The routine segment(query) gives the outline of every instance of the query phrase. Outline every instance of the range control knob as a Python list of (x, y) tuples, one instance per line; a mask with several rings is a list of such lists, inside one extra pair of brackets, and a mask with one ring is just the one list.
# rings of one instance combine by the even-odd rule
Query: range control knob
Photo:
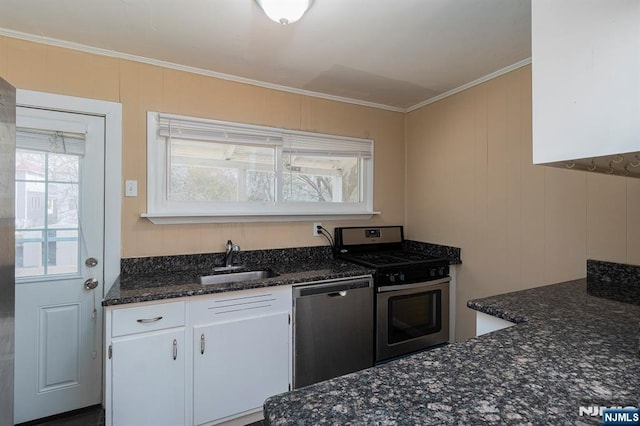
[(405, 275), (402, 273), (400, 273), (399, 276), (400, 281), (404, 281), (405, 279)]
[(435, 277), (436, 275), (436, 270), (434, 269), (430, 269), (430, 275), (431, 277)]
[(391, 274), (389, 274), (389, 281), (393, 283), (394, 281), (395, 283), (395, 275)]

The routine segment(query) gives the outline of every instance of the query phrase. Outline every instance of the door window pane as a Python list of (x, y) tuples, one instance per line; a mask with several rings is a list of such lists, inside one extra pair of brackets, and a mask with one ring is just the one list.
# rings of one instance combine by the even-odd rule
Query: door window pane
[(57, 227), (78, 227), (78, 198), (79, 184), (49, 184), (47, 208), (48, 224), (48, 228)]
[(46, 185), (44, 182), (23, 181), (16, 180), (16, 198), (15, 215), (16, 229), (40, 228), (45, 226), (46, 214), (46, 193), (45, 195)]
[(45, 175), (46, 165), (45, 167), (46, 155), (44, 152), (18, 149), (16, 152), (16, 179), (31, 181), (45, 181)]
[(16, 239), (16, 277), (34, 277), (77, 273), (79, 269), (79, 181), (80, 156), (16, 149), (16, 203), (15, 207)]
[(77, 183), (79, 180), (79, 165), (78, 156), (65, 154), (53, 153), (49, 153), (48, 158), (48, 162), (49, 180), (59, 182), (70, 182)]
[(43, 254), (45, 251), (43, 245), (44, 241), (43, 230), (35, 230), (31, 231), (25, 230), (16, 230), (16, 269), (15, 271), (16, 277), (39, 276), (44, 274), (44, 262)]
[(78, 254), (78, 234), (77, 230), (65, 229), (60, 230), (49, 230), (48, 247), (47, 256), (48, 274), (65, 274), (77, 272)]

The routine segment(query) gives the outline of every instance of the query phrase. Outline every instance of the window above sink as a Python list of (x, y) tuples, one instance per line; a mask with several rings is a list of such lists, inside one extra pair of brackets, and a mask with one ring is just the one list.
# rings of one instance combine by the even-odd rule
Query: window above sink
[(142, 215), (155, 223), (210, 223), (223, 222), (312, 220), (317, 218), (352, 219), (370, 218), (374, 213), (373, 208), (373, 140), (286, 130), (275, 128), (149, 112), (147, 126), (148, 141), (147, 146), (148, 180), (147, 203), (148, 212)]

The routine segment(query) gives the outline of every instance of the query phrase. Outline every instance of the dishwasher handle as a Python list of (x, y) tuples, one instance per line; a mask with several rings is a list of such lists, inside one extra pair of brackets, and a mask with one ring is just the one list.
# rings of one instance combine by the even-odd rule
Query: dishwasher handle
[(370, 288), (372, 287), (372, 278), (366, 278), (364, 279), (360, 279), (341, 281), (333, 281), (315, 283), (306, 286), (294, 287), (294, 297), (301, 297), (317, 295), (327, 295), (330, 297), (343, 297), (347, 295), (349, 291), (354, 290)]

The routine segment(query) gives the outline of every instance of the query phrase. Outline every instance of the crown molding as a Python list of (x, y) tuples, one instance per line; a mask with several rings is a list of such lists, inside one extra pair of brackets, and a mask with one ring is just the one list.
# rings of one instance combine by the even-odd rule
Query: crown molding
[(411, 112), (438, 101), (485, 82), (522, 67), (531, 64), (531, 56), (525, 59), (520, 61), (477, 79), (436, 96), (426, 100), (413, 106), (407, 108), (405, 112), (407, 113)]
[(25, 33), (4, 28), (0, 28), (0, 36), (4, 36), (88, 53), (92, 54), (137, 62), (201, 75), (244, 84), (306, 96), (384, 110), (403, 113), (411, 112), (502, 75), (524, 66), (531, 64), (531, 57), (527, 58), (489, 74), (407, 108), (398, 107), (316, 92), (251, 79), (213, 71), (125, 53), (42, 36)]
[(382, 104), (316, 92), (260, 81), (204, 69), (174, 63), (116, 51), (94, 47), (77, 43), (15, 31), (10, 29), (0, 28), (0, 36), (4, 36), (83, 52), (103, 56), (127, 60), (206, 76), (260, 87), (275, 90), (306, 96), (351, 104), (396, 112), (405, 113), (407, 109)]

